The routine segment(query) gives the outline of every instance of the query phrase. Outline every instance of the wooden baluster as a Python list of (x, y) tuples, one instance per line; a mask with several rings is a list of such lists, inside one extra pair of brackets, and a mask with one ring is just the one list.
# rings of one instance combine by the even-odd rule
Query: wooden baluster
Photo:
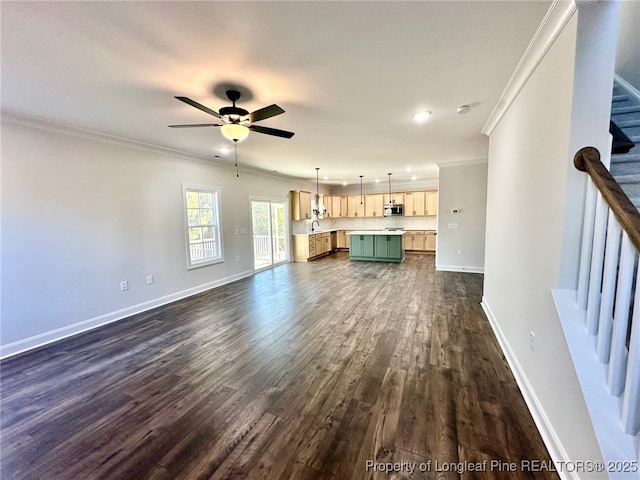
[(614, 215), (609, 215), (607, 233), (601, 303), (599, 317), (599, 323), (597, 331), (597, 352), (598, 358), (601, 363), (606, 363), (609, 361), (611, 341), (611, 335), (613, 320), (613, 309), (616, 290), (616, 284), (618, 265), (620, 256), (621, 228), (619, 223)]
[[(640, 290), (636, 287), (640, 284), (637, 276), (631, 330), (625, 385), (622, 408), (622, 420), (625, 432), (632, 435), (636, 435), (640, 429), (640, 405), (639, 401), (640, 395), (640, 327)], [(638, 274), (640, 277), (640, 269), (638, 269)]]
[(598, 197), (597, 190), (589, 176), (585, 201), (585, 208), (583, 230), (578, 287), (577, 300), (579, 309), (583, 311), (587, 309), (590, 270), (593, 244), (597, 197)]
[(622, 248), (620, 260), (613, 326), (610, 359), (608, 373), (608, 382), (611, 393), (615, 396), (620, 396), (624, 389), (626, 372), (627, 356), (626, 338), (629, 319), (629, 312), (635, 263), (637, 253), (625, 231), (622, 237)]
[(600, 312), (601, 287), (603, 268), (607, 221), (609, 210), (602, 196), (598, 195), (597, 201), (594, 234), (593, 248), (589, 284), (589, 292), (587, 305), (586, 322), (587, 332), (592, 335), (597, 334), (599, 310)]

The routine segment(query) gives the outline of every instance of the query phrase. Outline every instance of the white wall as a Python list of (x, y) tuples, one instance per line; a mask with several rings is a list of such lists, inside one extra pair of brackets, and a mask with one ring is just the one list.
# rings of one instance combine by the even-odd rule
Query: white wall
[(636, 0), (627, 0), (621, 2), (620, 22), (619, 27), (619, 41), (616, 60), (616, 72), (640, 92), (640, 1)]
[[(237, 179), (234, 169), (219, 166), (210, 161), (194, 159), (133, 144), (3, 115), (2, 128), (2, 320), (0, 330), (3, 357), (14, 353), (197, 291), (247, 275), (252, 274), (252, 246), (249, 196), (288, 197), (289, 190), (310, 187), (287, 180), (242, 171)], [(188, 271), (186, 267), (181, 190), (182, 182), (221, 186), (221, 207), (225, 262)], [(129, 282), (129, 290), (121, 293), (118, 285), (125, 279)], [(235, 235), (237, 228), (248, 228), (249, 235)], [(146, 285), (146, 275), (154, 275), (154, 284)]]
[[(438, 223), (438, 243), (436, 255), (436, 270), (484, 272), (485, 231), (487, 188), (487, 162), (482, 163), (455, 165), (441, 164), (439, 170)], [(456, 229), (447, 227), (454, 224), (458, 225)], [(452, 213), (452, 209), (458, 209), (459, 213)]]
[[(490, 136), (488, 182), (485, 279), (483, 304), (537, 418), (546, 428), (541, 429), (553, 456), (574, 460), (599, 460), (601, 456), (552, 299), (551, 290), (569, 278), (574, 279), (572, 264), (579, 253), (579, 232), (572, 217), (581, 214), (567, 208), (574, 196), (582, 198), (584, 182), (575, 182), (579, 174), (573, 170), (571, 145), (572, 111), (574, 97), (574, 74), (578, 26), (577, 15), (573, 15), (532, 73)], [(571, 239), (574, 256), (562, 256)], [(529, 348), (530, 331), (535, 333), (535, 352)], [(587, 478), (607, 478), (594, 473)]]
[[(396, 181), (392, 175), (391, 188), (391, 192), (407, 192), (427, 190), (437, 190), (439, 187), (439, 178), (428, 178), (412, 181)], [(388, 200), (389, 185), (387, 175), (378, 183), (364, 183), (362, 189), (363, 194), (370, 194), (381, 193), (385, 194), (385, 201)], [(331, 189), (331, 194), (336, 195), (360, 195), (360, 186), (357, 180), (351, 184), (346, 186), (333, 186)]]
[(381, 230), (387, 228), (402, 228), (406, 230), (437, 230), (437, 216), (412, 217), (402, 216), (395, 216), (393, 217), (369, 218), (345, 218), (320, 220), (320, 225), (322, 229), (366, 230)]

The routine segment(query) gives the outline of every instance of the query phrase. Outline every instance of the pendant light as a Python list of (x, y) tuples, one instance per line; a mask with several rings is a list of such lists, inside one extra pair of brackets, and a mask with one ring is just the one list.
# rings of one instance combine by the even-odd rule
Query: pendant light
[(389, 205), (391, 205), (393, 203), (391, 195), (391, 177), (392, 173), (388, 173), (387, 175), (388, 175), (389, 200)]
[(315, 196), (316, 203), (316, 207), (313, 211), (313, 212), (316, 216), (320, 215), (324, 215), (326, 213), (326, 209), (324, 207), (321, 212), (320, 207), (319, 186), (319, 167), (315, 167), (316, 173), (316, 198)]
[(360, 187), (361, 201), (361, 205), (363, 205), (363, 175), (360, 175)]

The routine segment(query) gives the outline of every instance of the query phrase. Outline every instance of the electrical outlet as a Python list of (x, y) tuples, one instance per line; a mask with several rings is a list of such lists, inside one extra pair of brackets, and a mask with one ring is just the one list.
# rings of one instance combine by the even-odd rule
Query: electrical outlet
[(534, 352), (535, 352), (535, 339), (536, 337), (534, 332), (532, 331), (531, 330), (529, 337), (529, 346), (531, 351)]
[(125, 291), (129, 289), (128, 282), (129, 281), (124, 281), (120, 282), (120, 289), (121, 291)]
[(462, 249), (457, 249), (456, 252), (457, 255), (462, 255)]
[(153, 282), (154, 280), (152, 275), (148, 275), (146, 278), (146, 281), (147, 285), (153, 284)]
[(237, 256), (236, 259), (237, 262), (240, 262), (241, 258), (240, 256)]

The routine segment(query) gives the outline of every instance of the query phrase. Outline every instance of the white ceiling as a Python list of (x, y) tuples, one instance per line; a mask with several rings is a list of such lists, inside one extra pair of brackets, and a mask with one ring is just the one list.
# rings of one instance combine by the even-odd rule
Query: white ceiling
[[(169, 129), (169, 123), (216, 123), (216, 119), (173, 98), (176, 94), (189, 97), (215, 110), (230, 103), (213, 92), (220, 84), (237, 84), (249, 90), (254, 98), (237, 103), (250, 111), (275, 103), (287, 113), (262, 121), (260, 125), (297, 132), (291, 140), (254, 133), (238, 147), (240, 164), (315, 181), (315, 167), (320, 167), (321, 183), (358, 182), (361, 174), (365, 184), (392, 172), (395, 180), (437, 178), (436, 162), (485, 159), (489, 141), (480, 131), (550, 5), (551, 1), (275, 2), (2, 2), (1, 7), (2, 110), (151, 144), (233, 164), (232, 155), (219, 153), (218, 148), (229, 144), (217, 128)], [(433, 111), (430, 121), (416, 125), (410, 116), (420, 108)], [(456, 107), (471, 103), (472, 113), (456, 115)]]

